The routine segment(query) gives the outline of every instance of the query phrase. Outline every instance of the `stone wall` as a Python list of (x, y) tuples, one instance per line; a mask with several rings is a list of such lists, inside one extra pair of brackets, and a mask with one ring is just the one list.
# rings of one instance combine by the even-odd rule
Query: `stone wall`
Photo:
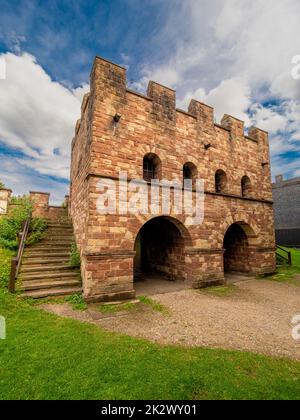
[[(195, 287), (224, 281), (224, 237), (229, 227), (237, 222), (246, 233), (249, 245), (249, 273), (260, 274), (272, 272), (275, 268), (274, 248), (275, 244), (268, 136), (266, 132), (257, 128), (251, 128), (248, 135), (244, 135), (244, 122), (226, 114), (219, 125), (214, 123), (214, 109), (192, 99), (187, 112), (175, 108), (176, 94), (173, 90), (150, 81), (146, 97), (126, 88), (126, 70), (103, 59), (96, 57), (91, 75), (91, 93), (84, 99), (81, 119), (77, 124), (72, 147), (71, 190), (71, 213), (75, 229), (76, 239), (82, 254), (82, 271), (85, 297), (91, 300), (133, 296), (133, 264), (135, 253), (135, 241), (140, 229), (154, 216), (121, 214), (103, 215), (97, 212), (98, 185), (99, 179), (117, 180), (120, 171), (126, 171), (129, 179), (143, 179), (143, 159), (146, 154), (152, 153), (158, 156), (161, 162), (161, 177), (170, 180), (177, 179), (182, 181), (183, 166), (188, 161), (196, 166), (199, 177), (205, 180), (205, 207), (204, 222), (197, 226), (188, 226), (186, 215), (164, 214), (177, 226), (184, 240), (185, 280)], [(215, 192), (215, 175), (218, 170), (223, 170), (227, 177), (226, 191), (219, 194)], [(242, 197), (242, 180), (245, 175), (251, 180), (248, 197)]]
[(277, 243), (281, 245), (300, 246), (300, 178), (296, 178), (288, 180), (284, 180), (282, 175), (276, 176), (276, 182), (272, 184), (273, 190), (274, 203), (275, 223)]
[(33, 203), (33, 216), (47, 219), (54, 220), (65, 218), (68, 211), (68, 202), (69, 196), (65, 196), (65, 202), (64, 206), (50, 206), (49, 203), (50, 194), (43, 192), (30, 192), (30, 198)]
[(10, 198), (12, 193), (12, 190), (8, 189), (0, 189), (0, 217), (7, 214), (9, 201)]
[[(49, 205), (50, 194), (43, 192), (30, 192), (29, 197), (33, 203), (33, 216), (38, 217), (55, 220), (66, 217), (66, 215), (68, 212), (69, 200), (69, 196), (65, 196), (65, 202), (63, 206), (53, 206)], [(8, 189), (0, 189), (0, 216), (8, 214), (10, 210), (17, 206), (17, 204), (13, 204), (9, 201), (12, 195), (12, 190)]]

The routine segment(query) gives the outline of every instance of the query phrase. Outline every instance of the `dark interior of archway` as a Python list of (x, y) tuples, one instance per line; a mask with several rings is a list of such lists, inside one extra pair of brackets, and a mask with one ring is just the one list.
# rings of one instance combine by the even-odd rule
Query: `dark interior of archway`
[(135, 281), (142, 280), (157, 274), (169, 280), (183, 280), (185, 275), (184, 240), (178, 228), (171, 222), (167, 219), (162, 218), (158, 218), (150, 221), (143, 226), (136, 240), (135, 247), (136, 254), (134, 268), (134, 277)]
[(249, 247), (248, 240), (246, 234), (242, 228), (237, 224), (233, 224), (228, 230), (225, 236), (224, 243), (224, 247), (225, 251), (224, 256), (224, 272), (249, 272)]

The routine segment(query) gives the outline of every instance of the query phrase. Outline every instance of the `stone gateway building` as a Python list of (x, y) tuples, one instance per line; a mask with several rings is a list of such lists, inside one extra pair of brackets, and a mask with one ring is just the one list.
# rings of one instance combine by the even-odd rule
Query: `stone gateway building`
[[(191, 101), (187, 112), (176, 109), (176, 91), (150, 81), (146, 96), (126, 88), (126, 70), (97, 56), (91, 73), (90, 92), (83, 98), (81, 119), (77, 123), (72, 148), (70, 202), (70, 213), (73, 223), (76, 241), (82, 257), (82, 275), (84, 296), (89, 301), (105, 301), (130, 298), (135, 295), (135, 282), (146, 278), (154, 273), (170, 280), (184, 281), (188, 286), (196, 288), (224, 282), (226, 272), (242, 272), (256, 275), (275, 272), (275, 241), (268, 136), (266, 132), (257, 128), (251, 128), (248, 135), (244, 135), (244, 122), (226, 114), (219, 125), (214, 122), (214, 109), (195, 100)], [(118, 187), (120, 171), (127, 173), (128, 182), (132, 179), (143, 179), (148, 182), (149, 193), (151, 179), (181, 180), (186, 179), (203, 179), (205, 187), (204, 202), (204, 220), (202, 224), (189, 225), (186, 214), (175, 215), (173, 203), (169, 212), (160, 210), (159, 214), (132, 214), (125, 211), (126, 201), (114, 214), (104, 214), (96, 208), (99, 197), (99, 180), (112, 180)]]

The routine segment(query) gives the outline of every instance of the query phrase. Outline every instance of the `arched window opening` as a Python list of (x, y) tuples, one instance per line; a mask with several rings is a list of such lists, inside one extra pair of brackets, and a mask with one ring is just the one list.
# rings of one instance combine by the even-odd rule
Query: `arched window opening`
[(198, 176), (198, 172), (196, 167), (193, 163), (189, 162), (188, 162), (184, 164), (183, 169), (183, 181), (186, 180), (192, 180), (192, 187), (195, 188), (196, 186), (196, 180)]
[(161, 177), (161, 162), (158, 156), (152, 153), (149, 153), (144, 157), (143, 162), (143, 179), (148, 182), (151, 182), (152, 179), (160, 179)]
[(227, 188), (227, 178), (226, 173), (222, 170), (218, 170), (215, 175), (215, 191), (218, 193), (222, 193), (226, 192)]
[(242, 196), (245, 197), (249, 197), (251, 195), (252, 189), (250, 178), (248, 176), (244, 176), (242, 179), (241, 183), (242, 187)]

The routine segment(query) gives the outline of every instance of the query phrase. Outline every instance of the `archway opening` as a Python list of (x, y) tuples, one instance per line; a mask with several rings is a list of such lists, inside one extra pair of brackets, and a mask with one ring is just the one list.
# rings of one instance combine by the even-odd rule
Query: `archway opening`
[(249, 264), (249, 241), (244, 229), (237, 223), (230, 226), (225, 235), (223, 249), (224, 247), (224, 270), (225, 274), (236, 273), (249, 273), (250, 269)]
[(135, 289), (139, 292), (145, 291), (146, 294), (152, 294), (147, 291), (153, 292), (153, 294), (173, 290), (179, 290), (185, 287), (186, 274), (185, 255), (185, 246), (187, 241), (189, 241), (188, 234), (185, 230), (186, 228), (175, 219), (168, 217), (159, 217), (152, 219), (143, 226), (137, 236), (135, 243), (134, 275)]
[(162, 167), (160, 158), (155, 154), (153, 153), (149, 153), (143, 157), (143, 179), (148, 182), (151, 182), (152, 179), (160, 179), (161, 177), (161, 167)]

